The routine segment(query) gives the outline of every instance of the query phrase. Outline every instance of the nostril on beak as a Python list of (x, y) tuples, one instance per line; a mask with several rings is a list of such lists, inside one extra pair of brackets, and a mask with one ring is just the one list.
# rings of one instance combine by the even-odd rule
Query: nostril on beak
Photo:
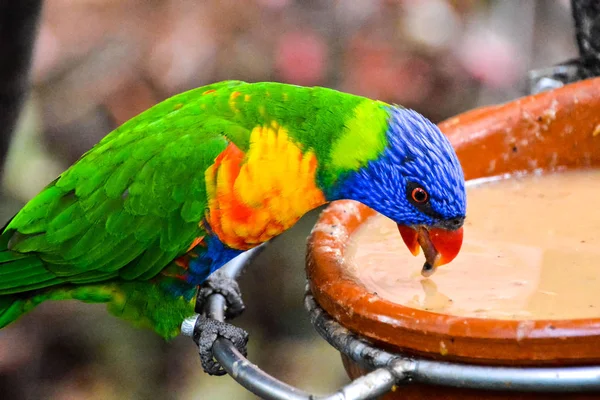
[(463, 216), (459, 216), (453, 218), (447, 219), (440, 222), (437, 226), (444, 229), (451, 230), (456, 230), (462, 227), (464, 223), (465, 217)]
[(449, 223), (450, 227), (453, 229), (457, 229), (461, 227), (463, 225), (465, 218), (464, 216), (459, 216), (461, 217), (456, 217), (450, 220)]

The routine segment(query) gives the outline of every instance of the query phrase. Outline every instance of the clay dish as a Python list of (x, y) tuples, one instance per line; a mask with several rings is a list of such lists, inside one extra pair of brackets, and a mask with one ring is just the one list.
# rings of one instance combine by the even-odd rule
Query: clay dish
[[(314, 297), (323, 309), (345, 327), (389, 350), (441, 360), (493, 365), (580, 365), (600, 363), (600, 319), (518, 321), (469, 318), (444, 315), (410, 308), (387, 301), (365, 290), (364, 286), (348, 274), (343, 263), (344, 248), (352, 232), (374, 212), (359, 203), (340, 201), (332, 204), (324, 211), (309, 240), (307, 262), (307, 272)], [(600, 79), (593, 79), (569, 85), (556, 90), (522, 98), (506, 104), (473, 110), (442, 122), (439, 126), (454, 145), (468, 180), (505, 174), (528, 172), (539, 170), (552, 171), (570, 168), (587, 168), (600, 166)]]

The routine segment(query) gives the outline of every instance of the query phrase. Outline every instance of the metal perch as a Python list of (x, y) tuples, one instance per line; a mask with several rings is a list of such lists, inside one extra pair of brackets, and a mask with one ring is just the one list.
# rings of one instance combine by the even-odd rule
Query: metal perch
[[(395, 385), (409, 384), (415, 382), (473, 389), (558, 393), (573, 392), (600, 391), (600, 366), (534, 368), (481, 366), (435, 361), (390, 353), (376, 348), (367, 341), (345, 329), (322, 310), (316, 303), (308, 290), (305, 299), (305, 306), (310, 315), (312, 323), (320, 335), (339, 351), (373, 371), (341, 388), (331, 395), (315, 395), (293, 387), (267, 374), (240, 354), (230, 341), (223, 339), (218, 339), (213, 346), (214, 356), (230, 375), (240, 384), (253, 393), (265, 399), (282, 400), (357, 400), (374, 398), (388, 392)], [(223, 268), (224, 274), (237, 279), (262, 248), (256, 248), (245, 253), (232, 261)], [(223, 322), (226, 300), (219, 294), (215, 294), (208, 301), (208, 315)], [(183, 321), (182, 334), (192, 336), (196, 317)]]
[[(306, 400), (355, 400), (368, 399), (382, 394), (390, 390), (397, 380), (396, 375), (384, 368), (379, 369), (350, 383), (332, 394), (323, 396), (311, 394), (280, 381), (266, 373), (246, 359), (229, 340), (219, 338), (213, 346), (213, 352), (215, 357), (227, 372), (240, 384), (253, 393), (265, 399)], [(261, 247), (250, 250), (233, 260), (221, 269), (226, 275), (237, 279), (244, 270), (263, 248)], [(207, 315), (223, 322), (226, 306), (224, 297), (219, 294), (214, 294), (208, 299)], [(197, 317), (193, 317), (184, 321), (182, 325), (182, 335), (192, 336)]]

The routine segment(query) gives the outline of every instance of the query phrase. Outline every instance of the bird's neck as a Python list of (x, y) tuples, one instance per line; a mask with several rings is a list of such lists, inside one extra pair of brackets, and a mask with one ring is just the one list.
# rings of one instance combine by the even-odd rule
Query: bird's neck
[(391, 106), (381, 102), (369, 100), (365, 100), (353, 109), (345, 121), (342, 134), (337, 136), (335, 140), (329, 144), (327, 155), (318, 160), (317, 183), (325, 195), (327, 201), (346, 199), (353, 191), (350, 185), (356, 175), (360, 175), (370, 162), (378, 159), (387, 147), (388, 143), (387, 135), (389, 127), (389, 121), (391, 110)]

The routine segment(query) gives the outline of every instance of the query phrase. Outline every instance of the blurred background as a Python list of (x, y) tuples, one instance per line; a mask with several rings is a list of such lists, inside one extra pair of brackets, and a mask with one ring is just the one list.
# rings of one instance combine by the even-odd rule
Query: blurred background
[[(156, 103), (178, 92), (220, 80), (270, 81), (325, 86), (411, 107), (437, 122), (474, 107), (510, 100), (525, 94), (526, 71), (558, 63), (577, 55), (569, 1), (383, 0), (204, 0), (45, 0), (36, 40), (31, 75), (31, 87), (5, 162), (1, 216), (3, 223), (36, 193), (112, 129)], [(106, 313), (104, 306), (65, 302), (44, 304), (15, 324), (0, 330), (0, 398), (11, 399), (254, 399), (229, 377), (209, 377), (202, 372), (194, 343), (188, 338), (179, 338), (167, 343), (151, 332), (138, 330)], [(234, 322), (251, 333), (249, 358), (266, 371), (287, 382), (312, 392), (328, 393), (347, 381), (338, 355), (313, 330), (303, 309), (305, 239), (318, 214), (311, 213), (269, 247), (244, 276), (241, 284), (248, 311)], [(0, 54), (0, 64), (11, 55)]]

